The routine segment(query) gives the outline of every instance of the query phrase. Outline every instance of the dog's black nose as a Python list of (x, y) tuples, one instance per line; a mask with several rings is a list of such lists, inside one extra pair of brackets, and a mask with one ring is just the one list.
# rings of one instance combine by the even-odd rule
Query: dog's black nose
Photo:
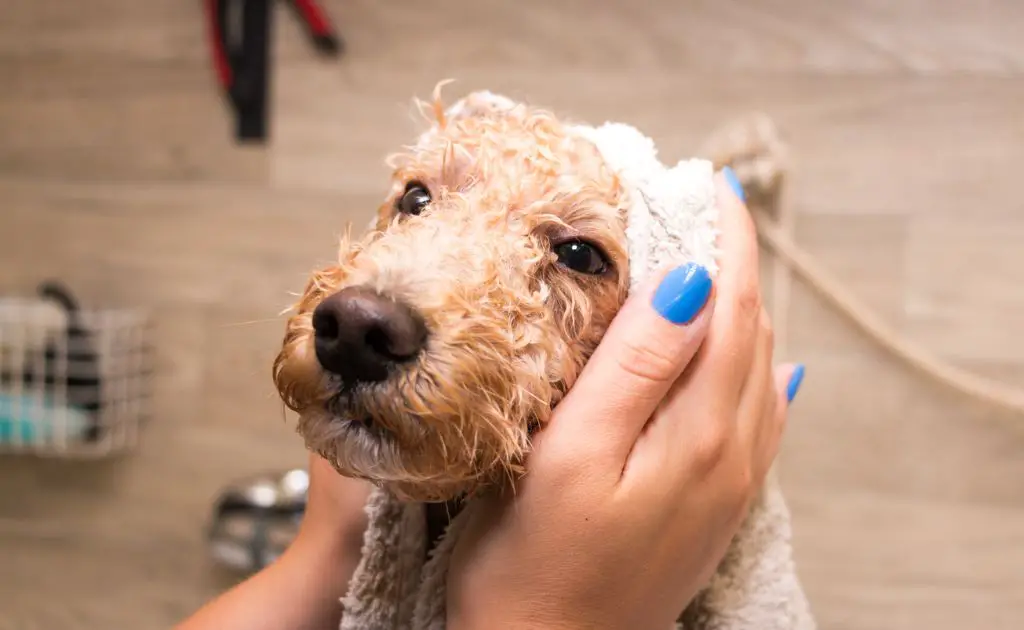
[(315, 336), (315, 349), (317, 358), (323, 369), (339, 376), (347, 384), (385, 380), (394, 365), (414, 359), (424, 346), (427, 334), (425, 323), (409, 306), (359, 286), (346, 288), (324, 299), (314, 310), (312, 320)]

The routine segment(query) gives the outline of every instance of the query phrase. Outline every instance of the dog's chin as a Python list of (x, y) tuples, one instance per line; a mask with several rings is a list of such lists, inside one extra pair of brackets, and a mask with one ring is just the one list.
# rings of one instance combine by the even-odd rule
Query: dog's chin
[(338, 472), (346, 476), (363, 478), (374, 481), (386, 476), (398, 458), (398, 450), (393, 438), (383, 427), (366, 417), (336, 415), (326, 410), (303, 414), (298, 429), (305, 439), (308, 448), (322, 456), (334, 466)]
[(407, 419), (391, 419), (387, 421), (335, 404), (300, 415), (299, 431), (304, 437), (308, 448), (322, 456), (343, 476), (364, 480), (387, 490), (401, 500), (420, 502), (438, 502), (452, 500), (471, 492), (480, 485), (481, 476), (465, 469), (459, 475), (443, 456), (443, 449), (438, 448), (434, 457), (429, 456), (430, 448), (423, 448), (432, 439), (420, 429), (410, 431), (411, 427), (405, 427), (406, 439), (413, 437), (417, 455), (430, 461), (415, 461), (411, 452), (400, 443), (396, 430), (388, 427), (399, 427), (401, 422), (412, 422)]

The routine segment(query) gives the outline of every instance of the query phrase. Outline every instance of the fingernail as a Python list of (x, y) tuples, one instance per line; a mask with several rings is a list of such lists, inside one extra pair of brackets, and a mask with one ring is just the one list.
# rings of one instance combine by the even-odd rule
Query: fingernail
[(733, 191), (741, 201), (745, 201), (745, 194), (742, 186), (738, 178), (732, 168), (726, 165), (722, 170), (723, 175)]
[(712, 283), (707, 269), (695, 263), (688, 263), (670, 271), (659, 285), (652, 300), (652, 306), (664, 317), (672, 323), (681, 324), (691, 322), (705, 305), (710, 294)]
[(792, 402), (798, 391), (804, 376), (805, 370), (804, 365), (801, 364), (796, 366), (795, 370), (791, 376), (787, 389), (787, 394), (788, 402)]

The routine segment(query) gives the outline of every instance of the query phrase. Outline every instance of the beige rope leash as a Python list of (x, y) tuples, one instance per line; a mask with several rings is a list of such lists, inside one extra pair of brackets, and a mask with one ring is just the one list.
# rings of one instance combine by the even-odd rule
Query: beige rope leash
[[(788, 152), (772, 120), (766, 115), (758, 113), (738, 120), (719, 130), (705, 144), (702, 154), (710, 156), (717, 169), (727, 164), (733, 168), (744, 187), (760, 240), (781, 261), (831, 306), (885, 350), (926, 376), (948, 388), (992, 406), (1024, 416), (1024, 391), (976, 375), (948, 363), (899, 334), (862, 303), (810, 255), (794, 242), (790, 234), (787, 208), (782, 207)], [(776, 304), (772, 310), (784, 318), (788, 304)], [(788, 302), (788, 281), (785, 290), (779, 301)], [(773, 276), (777, 283), (782, 276), (776, 266)], [(787, 322), (783, 319), (775, 321), (776, 327), (784, 327)]]
[(764, 212), (756, 210), (753, 214), (760, 239), (821, 297), (883, 348), (927, 376), (950, 388), (994, 406), (1024, 415), (1024, 390), (1018, 390), (981, 377), (942, 361), (919, 346), (901, 336), (854, 297), (835, 277), (831, 275), (766, 217)]

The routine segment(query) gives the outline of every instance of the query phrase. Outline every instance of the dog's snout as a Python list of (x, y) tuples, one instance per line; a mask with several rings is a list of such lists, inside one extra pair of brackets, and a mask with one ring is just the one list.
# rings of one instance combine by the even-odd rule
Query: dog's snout
[(427, 334), (425, 324), (420, 316), (409, 306), (362, 287), (348, 287), (324, 299), (313, 312), (312, 323), (315, 334), (315, 349), (318, 362), (326, 371), (336, 374), (347, 384), (382, 381), (387, 378), (393, 366), (414, 359), (424, 347)]

